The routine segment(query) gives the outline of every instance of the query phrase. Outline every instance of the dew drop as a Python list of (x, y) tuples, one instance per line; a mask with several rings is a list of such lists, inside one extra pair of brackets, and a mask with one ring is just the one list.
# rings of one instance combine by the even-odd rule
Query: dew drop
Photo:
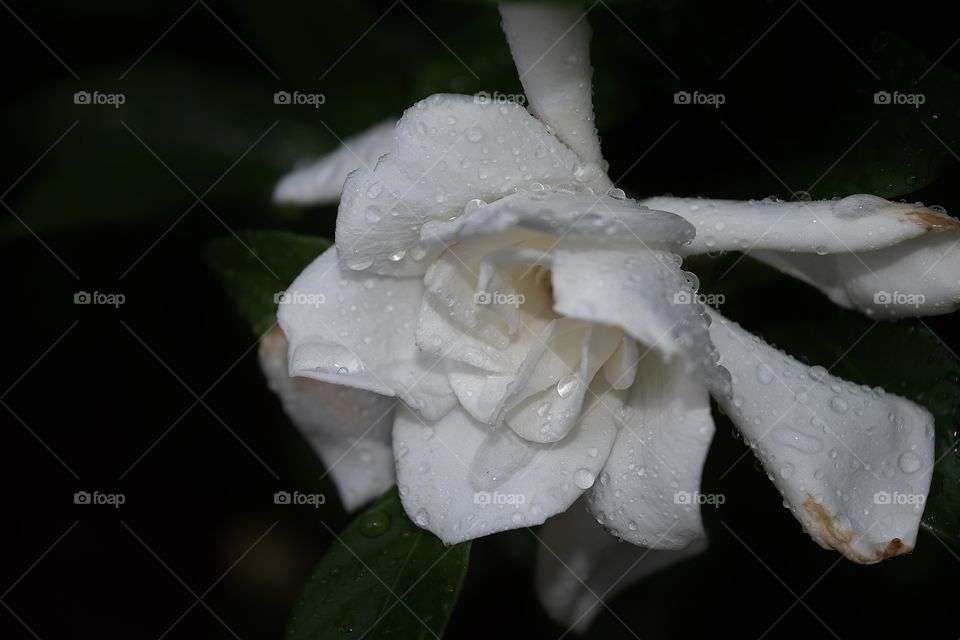
[(348, 265), (349, 269), (356, 271), (361, 271), (369, 268), (373, 263), (372, 259), (368, 258), (361, 258), (359, 261), (353, 262)]
[(821, 382), (827, 377), (828, 373), (824, 367), (818, 365), (810, 368), (808, 372), (808, 376), (814, 381)]
[(487, 205), (487, 202), (479, 198), (475, 198), (468, 201), (463, 210), (464, 214), (469, 214), (478, 209)]
[(557, 384), (557, 393), (562, 398), (567, 398), (575, 391), (579, 383), (578, 379), (575, 375), (571, 374), (560, 379)]
[(574, 475), (574, 482), (577, 487), (584, 490), (588, 489), (593, 486), (595, 479), (594, 474), (589, 470), (585, 468), (579, 468)]
[(911, 474), (917, 472), (922, 465), (922, 460), (917, 454), (911, 451), (906, 451), (899, 456), (898, 463), (900, 468), (904, 473)]
[(842, 414), (848, 411), (849, 406), (846, 400), (840, 396), (832, 396), (829, 402), (830, 407), (833, 411), (837, 413)]
[(415, 516), (415, 521), (418, 526), (423, 527), (427, 527), (429, 524), (429, 515), (426, 510), (421, 508), (422, 509), (418, 510)]
[(380, 536), (388, 530), (390, 526), (390, 519), (388, 515), (381, 511), (376, 511), (370, 513), (364, 514), (361, 519), (359, 526), (361, 534), (367, 537), (371, 538)]

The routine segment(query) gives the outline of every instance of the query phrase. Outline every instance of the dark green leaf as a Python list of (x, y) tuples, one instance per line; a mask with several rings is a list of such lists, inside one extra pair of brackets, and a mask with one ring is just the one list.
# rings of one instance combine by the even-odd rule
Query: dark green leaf
[(277, 295), (282, 292), (310, 262), (332, 245), (327, 239), (277, 231), (244, 231), (235, 236), (228, 236), (212, 241), (206, 251), (207, 261), (220, 277), (230, 297), (236, 305), (239, 312), (250, 324), (255, 335), (261, 335), (271, 327), (276, 320)]
[(441, 637), (467, 572), (470, 542), (447, 547), (431, 533), (416, 526), (407, 518), (396, 490), (392, 489), (344, 530), (318, 564), (303, 591), (289, 622), (288, 637), (292, 640), (308, 640), (362, 638), (371, 640), (388, 637), (408, 639)]

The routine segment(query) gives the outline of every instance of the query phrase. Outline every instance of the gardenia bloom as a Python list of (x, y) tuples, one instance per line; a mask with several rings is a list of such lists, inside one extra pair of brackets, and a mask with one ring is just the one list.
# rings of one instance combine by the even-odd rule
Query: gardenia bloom
[[(698, 500), (702, 468), (714, 430), (709, 403), (711, 393), (757, 454), (791, 510), (815, 541), (861, 563), (874, 563), (913, 548), (934, 463), (932, 416), (903, 397), (848, 382), (787, 356), (698, 301), (693, 278), (681, 269), (681, 256), (720, 250), (742, 250), (824, 291), (836, 304), (884, 317), (951, 312), (960, 300), (959, 223), (936, 211), (862, 195), (826, 202), (743, 202), (674, 198), (629, 199), (609, 181), (593, 122), (587, 22), (571, 7), (510, 5), (501, 8), (504, 28), (530, 107), (460, 95), (433, 95), (407, 110), (394, 126), (379, 125), (279, 184), (278, 200), (327, 203), (349, 170), (340, 198), (335, 245), (316, 259), (292, 284), (278, 314), (279, 327), (262, 342), (261, 359), (271, 385), (326, 464), (350, 510), (397, 484), (409, 517), (449, 544), (547, 521), (538, 571), (542, 601), (557, 619), (582, 626), (598, 611), (593, 594), (629, 583), (619, 575), (641, 549), (655, 549), (629, 576), (631, 580), (702, 548), (705, 537)], [(914, 495), (913, 501), (883, 500), (883, 495)]]

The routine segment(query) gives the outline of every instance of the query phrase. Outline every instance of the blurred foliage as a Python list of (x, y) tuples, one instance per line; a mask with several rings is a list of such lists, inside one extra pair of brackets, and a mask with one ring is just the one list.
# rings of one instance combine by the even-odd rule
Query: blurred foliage
[[(76, 119), (80, 125), (19, 185), (9, 202), (36, 231), (106, 223), (130, 224), (147, 217), (170, 223), (209, 188), (220, 210), (246, 209), (277, 219), (292, 212), (268, 205), (271, 185), (299, 159), (329, 150), (337, 141), (435, 92), (521, 91), (494, 7), (488, 3), (395, 4), (384, 2), (293, 3), (275, 8), (250, 1), (194, 5), (154, 48), (128, 46), (129, 60), (94, 60), (77, 81), (62, 73), (52, 82), (26, 84), (7, 114), (11, 121), (31, 120), (36, 126), (11, 130), (10, 143), (42, 151)], [(820, 14), (797, 5), (768, 35), (764, 33), (787, 7), (768, 2), (728, 25), (727, 9), (714, 3), (661, 1), (590, 4), (597, 117), (614, 177), (635, 193), (705, 194), (742, 198), (807, 191), (818, 198), (867, 192), (889, 197), (907, 195), (934, 182), (950, 162), (960, 134), (960, 76), (901, 37), (863, 29), (831, 16), (835, 32), (820, 23)], [(118, 109), (71, 104), (73, 91), (123, 92), (127, 101)], [(209, 55), (197, 61), (176, 45), (198, 29), (218, 36)], [(327, 100), (319, 107), (273, 104), (273, 93), (280, 90), (322, 93)], [(722, 107), (674, 104), (677, 91), (724, 94)], [(874, 104), (877, 91), (923, 94), (921, 106)], [(9, 216), (0, 226), (0, 237), (21, 236), (26, 230)], [(135, 15), (146, 37), (162, 12), (156, 7), (147, 16)], [(130, 10), (110, 6), (114, 20), (135, 19)], [(649, 151), (643, 170), (621, 175)]]

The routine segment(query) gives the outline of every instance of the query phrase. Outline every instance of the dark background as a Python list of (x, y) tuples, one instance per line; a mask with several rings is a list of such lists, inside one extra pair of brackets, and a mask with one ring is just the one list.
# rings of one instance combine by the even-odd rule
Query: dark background
[[(0, 567), (0, 636), (7, 638), (279, 638), (299, 588), (331, 539), (320, 518), (336, 531), (348, 522), (321, 467), (281, 412), (257, 369), (253, 339), (202, 258), (207, 242), (245, 228), (276, 228), (330, 236), (336, 209), (291, 210), (270, 204), (271, 185), (299, 158), (401, 110), (432, 92), (520, 91), (493, 5), (483, 3), (297, 2), (54, 2), (2, 0), (0, 40), (4, 44), (0, 232), (4, 305), (3, 405), (4, 559)], [(786, 198), (802, 188), (821, 198), (866, 191), (957, 208), (958, 39), (960, 31), (947, 3), (658, 2), (593, 4), (589, 18), (595, 30), (596, 108), (612, 177), (631, 193)], [(957, 637), (954, 588), (959, 552), (922, 532), (915, 554), (871, 567), (855, 566), (809, 541), (750, 455), (720, 479), (744, 450), (723, 418), (706, 469), (705, 491), (726, 493), (726, 505), (706, 512), (711, 552), (636, 586), (615, 599), (610, 606), (641, 638), (702, 637), (719, 632), (737, 637), (858, 637), (875, 634), (938, 638)], [(543, 615), (532, 592), (533, 535), (523, 530), (476, 542), (466, 586), (447, 636), (557, 638), (565, 631)], [(757, 293), (766, 320), (803, 314), (789, 292), (776, 288)], [(272, 496), (279, 489), (323, 492), (332, 498), (321, 510), (274, 506)], [(870, 96), (880, 90), (925, 93), (924, 109), (874, 106)], [(275, 90), (322, 92), (327, 102), (318, 109), (272, 104)], [(675, 106), (671, 94), (680, 90), (724, 93), (722, 108)], [(127, 502), (119, 508), (73, 504), (79, 490), (123, 493)], [(121, 308), (73, 305), (80, 290), (125, 294)], [(73, 104), (79, 90), (125, 94), (121, 108)], [(593, 627), (596, 638), (634, 637), (607, 612)], [(928, 322), (955, 352), (960, 345), (951, 317)]]

